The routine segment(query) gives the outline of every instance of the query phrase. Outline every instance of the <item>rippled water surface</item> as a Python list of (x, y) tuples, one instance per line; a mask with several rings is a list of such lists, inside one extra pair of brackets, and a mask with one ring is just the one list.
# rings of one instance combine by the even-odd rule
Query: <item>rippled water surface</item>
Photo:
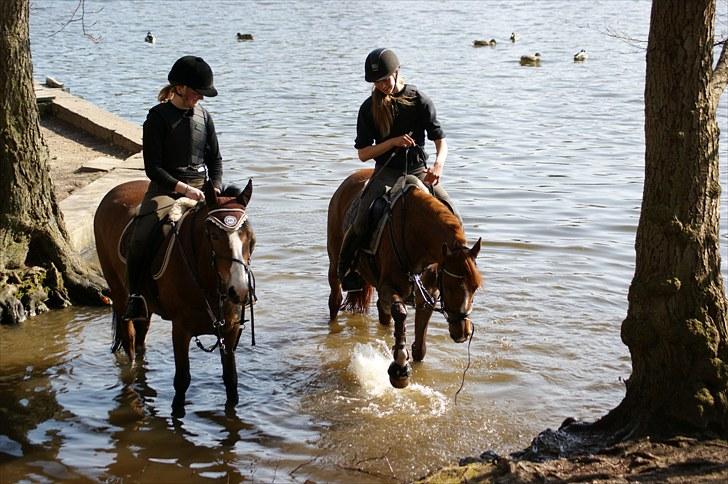
[[(630, 368), (629, 353), (618, 337), (634, 266), (634, 239), (642, 193), (644, 44), (627, 43), (605, 32), (612, 31), (634, 39), (647, 39), (649, 1), (538, 1), (358, 2), (86, 1), (87, 30), (103, 38), (96, 44), (84, 39), (78, 21), (51, 37), (70, 16), (76, 1), (31, 2), (31, 40), (36, 79), (51, 75), (65, 82), (72, 92), (134, 122), (142, 123), (175, 58), (193, 52), (213, 65), (219, 97), (204, 101), (218, 128), (227, 181), (255, 180), (250, 216), (259, 238), (253, 263), (257, 277), (256, 346), (251, 348), (247, 331), (237, 352), (241, 399), (235, 413), (225, 413), (219, 358), (191, 348), (192, 378), (185, 419), (171, 418), (173, 362), (169, 322), (153, 319), (147, 354), (138, 371), (130, 371), (125, 357), (110, 354), (110, 311), (76, 308), (38, 317), (19, 328), (0, 328), (0, 480), (114, 480), (145, 481), (220, 480), (368, 482), (406, 480), (490, 448), (502, 453), (524, 447), (540, 429), (557, 427), (566, 416), (594, 420), (619, 403)], [(464, 387), (454, 400), (469, 359), (467, 344), (454, 344), (440, 315), (433, 317), (426, 361), (414, 365), (413, 384), (403, 392), (390, 389), (386, 375), (393, 335), (371, 316), (340, 315), (335, 325), (327, 324), (325, 221), (328, 201), (341, 179), (360, 166), (353, 147), (357, 109), (368, 93), (361, 66), (367, 53), (378, 45), (396, 48), (405, 78), (433, 97), (451, 149), (443, 179), (464, 218), (469, 242), (484, 238), (478, 263), (487, 283), (476, 299), (475, 330)], [(519, 56), (539, 51), (544, 59), (540, 68), (520, 67)], [(495, 48), (472, 48), (476, 38), (497, 38)], [(590, 54), (587, 63), (574, 64), (572, 55), (582, 47)], [(235, 32), (253, 33), (254, 42), (237, 42)], [(158, 37), (154, 46), (142, 42), (148, 29)], [(515, 45), (507, 40), (513, 30), (522, 37)], [(716, 30), (728, 32), (724, 15)], [(726, 109), (719, 122), (726, 129)]]

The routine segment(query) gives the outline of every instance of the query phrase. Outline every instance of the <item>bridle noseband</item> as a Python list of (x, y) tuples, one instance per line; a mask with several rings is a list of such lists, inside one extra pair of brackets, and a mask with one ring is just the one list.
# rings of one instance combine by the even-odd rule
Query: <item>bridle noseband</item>
[(410, 272), (408, 278), (422, 297), (426, 306), (430, 307), (434, 311), (441, 313), (450, 324), (461, 321), (469, 317), (472, 311), (472, 308), (465, 312), (459, 312), (449, 311), (446, 307), (444, 285), (444, 276), (446, 275), (455, 279), (464, 280), (467, 276), (454, 273), (439, 265), (435, 275), (439, 293), (438, 298), (434, 298), (425, 287), (421, 280), (421, 273), (415, 274)]

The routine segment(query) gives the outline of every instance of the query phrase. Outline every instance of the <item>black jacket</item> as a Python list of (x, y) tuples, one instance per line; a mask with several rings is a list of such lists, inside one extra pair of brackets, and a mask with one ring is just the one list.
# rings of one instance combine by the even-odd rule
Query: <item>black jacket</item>
[(193, 109), (187, 110), (178, 109), (170, 101), (156, 105), (150, 110), (143, 125), (143, 152), (145, 171), (150, 180), (157, 183), (163, 190), (173, 191), (178, 181), (199, 186), (204, 178), (205, 167), (209, 177), (215, 187), (220, 189), (222, 184), (222, 162), (214, 124), (209, 114), (202, 106), (198, 105)]

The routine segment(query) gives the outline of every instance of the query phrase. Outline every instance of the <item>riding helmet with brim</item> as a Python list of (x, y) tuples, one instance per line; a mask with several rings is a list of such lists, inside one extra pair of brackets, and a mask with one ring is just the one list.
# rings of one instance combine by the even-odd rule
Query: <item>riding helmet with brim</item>
[(168, 75), (169, 82), (174, 85), (185, 85), (193, 89), (203, 96), (212, 97), (217, 96), (218, 93), (213, 84), (213, 72), (209, 65), (200, 57), (188, 55), (180, 58), (173, 65)]
[(368, 82), (376, 82), (386, 78), (391, 75), (399, 69), (400, 63), (396, 55), (391, 49), (385, 48), (379, 48), (370, 52), (367, 57), (365, 63), (365, 80)]

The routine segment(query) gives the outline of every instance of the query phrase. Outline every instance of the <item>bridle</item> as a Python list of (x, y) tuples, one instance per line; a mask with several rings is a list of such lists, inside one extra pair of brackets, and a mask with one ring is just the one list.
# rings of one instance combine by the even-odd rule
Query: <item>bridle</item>
[(435, 274), (439, 294), (437, 298), (433, 297), (424, 285), (421, 279), (421, 273), (408, 273), (408, 278), (416, 290), (420, 293), (426, 306), (443, 315), (450, 324), (461, 321), (469, 317), (472, 311), (472, 307), (466, 312), (461, 311), (457, 312), (448, 310), (445, 299), (444, 282), (444, 276), (446, 276), (460, 280), (464, 280), (467, 276), (454, 273), (444, 268), (444, 263), (441, 267), (439, 264)]
[[(467, 276), (454, 273), (446, 269), (443, 264), (439, 264), (435, 273), (436, 281), (439, 293), (437, 299), (429, 292), (422, 282), (421, 277), (424, 271), (417, 273), (407, 270), (410, 265), (406, 252), (400, 253), (395, 240), (394, 233), (393, 222), (390, 217), (390, 237), (393, 249), (403, 272), (407, 273), (409, 281), (420, 294), (424, 301), (426, 306), (437, 312), (441, 313), (446, 319), (449, 324), (454, 324), (463, 320), (469, 317), (472, 311), (472, 306), (465, 312), (448, 311), (446, 307), (444, 285), (444, 276), (464, 280)], [(401, 233), (402, 246), (405, 247), (405, 226), (404, 221), (400, 224), (402, 228)], [(403, 204), (402, 213), (402, 220), (406, 215), (406, 197), (402, 197), (399, 201)], [(390, 206), (390, 216), (392, 208)]]
[[(252, 345), (255, 345), (254, 320), (254, 304), (257, 299), (255, 292), (255, 279), (250, 264), (238, 258), (216, 254), (208, 226), (208, 222), (213, 224), (227, 233), (240, 232), (247, 222), (247, 214), (243, 208), (217, 208), (209, 211), (204, 221), (205, 233), (211, 252), (210, 264), (212, 269), (216, 276), (217, 315), (214, 313), (206, 292), (199, 281), (197, 272), (192, 268), (181, 242), (178, 245), (184, 264), (197, 288), (202, 295), (216, 340), (215, 344), (211, 347), (206, 347), (202, 344), (197, 335), (194, 336), (197, 347), (209, 353), (219, 347), (221, 355), (225, 355), (228, 351), (223, 340), (222, 329), (225, 325), (224, 313), (224, 303), (229, 296), (223, 289), (223, 281), (216, 267), (216, 260), (226, 260), (232, 263), (240, 264), (247, 275), (248, 293), (247, 299), (241, 302), (241, 313), (240, 318), (241, 330), (232, 349), (234, 352), (245, 325), (245, 307), (250, 305), (251, 319), (251, 331)], [(179, 241), (179, 234), (176, 224), (172, 223), (172, 229)], [(193, 209), (195, 220), (200, 212), (200, 204)]]

